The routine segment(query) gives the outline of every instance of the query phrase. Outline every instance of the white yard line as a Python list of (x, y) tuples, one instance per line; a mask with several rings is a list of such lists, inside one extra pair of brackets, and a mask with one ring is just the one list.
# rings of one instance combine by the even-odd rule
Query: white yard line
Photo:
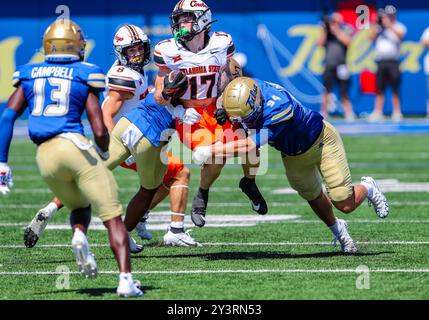
[[(216, 221), (219, 219), (213, 220), (217, 216), (212, 216), (207, 222), (206, 227), (214, 228), (237, 227), (252, 227), (262, 223), (274, 223), (297, 224), (320, 224), (322, 221), (317, 220), (281, 219), (276, 220), (272, 219), (268, 220), (267, 219), (258, 221), (257, 220), (241, 221), (227, 220), (229, 221)], [(417, 220), (375, 220), (377, 219), (371, 220), (358, 219), (354, 220), (348, 220), (349, 224), (400, 224), (404, 225), (421, 224), (429, 224), (429, 219)], [(159, 230), (166, 230), (171, 223), (168, 221), (154, 221), (150, 220), (148, 224), (148, 229), (152, 231)], [(28, 223), (0, 222), (0, 228), (19, 228), (23, 229), (28, 226)], [(70, 231), (70, 225), (68, 224), (51, 223), (47, 227), (48, 230)], [(105, 227), (97, 222), (93, 222), (90, 227), (90, 231), (106, 231)], [(189, 217), (185, 217), (185, 228), (191, 228), (195, 226), (191, 222)], [(230, 215), (230, 217), (234, 217), (234, 215)], [(278, 215), (274, 215), (271, 217), (275, 217)], [(223, 217), (223, 215), (218, 217)]]
[[(260, 223), (277, 223), (300, 224), (319, 224), (322, 222), (318, 220), (307, 220), (293, 219), (289, 220), (285, 219), (273, 220), (263, 220), (259, 221), (255, 220), (245, 221), (226, 221), (222, 222), (214, 221), (214, 218), (218, 215), (212, 215), (208, 222), (207, 227), (215, 227), (254, 226)], [(429, 219), (411, 220), (394, 220), (388, 219), (384, 220), (376, 219), (372, 220), (368, 219), (357, 219), (355, 220), (347, 220), (351, 224), (401, 224), (405, 225), (412, 224), (429, 224)], [(148, 230), (165, 230), (169, 226), (169, 222), (156, 221), (150, 220), (148, 223)], [(28, 226), (28, 223), (0, 222), (0, 228), (24, 228)], [(70, 224), (64, 224), (52, 223), (48, 225), (47, 229), (56, 230), (70, 230)], [(105, 230), (104, 226), (94, 223), (90, 227), (91, 231)], [(189, 217), (185, 217), (185, 227), (189, 229), (193, 227)], [(271, 217), (275, 217), (278, 215), (274, 215)], [(157, 213), (150, 213), (153, 215)], [(232, 217), (235, 215), (229, 215)]]
[[(204, 243), (203, 241), (202, 245), (207, 247), (228, 246), (233, 247), (237, 246), (249, 247), (256, 246), (254, 247), (263, 246), (307, 246), (332, 245), (332, 242), (216, 242), (210, 243), (212, 242)], [(360, 241), (362, 242), (356, 241), (357, 244), (364, 245), (429, 245), (429, 241)], [(69, 244), (49, 244), (45, 245), (37, 245), (37, 248), (67, 248), (72, 246)], [(11, 244), (9, 245), (0, 245), (0, 249), (12, 249), (27, 248), (23, 245), (19, 245)], [(105, 244), (91, 244), (91, 247), (110, 247), (107, 243)]]
[[(144, 274), (148, 275), (153, 274), (169, 274), (173, 275), (180, 274), (208, 274), (249, 273), (362, 273), (362, 271), (358, 269), (257, 269), (253, 270), (240, 269), (236, 270), (162, 270), (140, 271), (133, 271), (133, 274)], [(64, 272), (34, 271), (9, 272), (0, 272), (0, 276), (23, 276), (46, 275), (64, 275)], [(429, 269), (370, 269), (369, 273), (429, 273)], [(113, 275), (117, 275), (119, 271), (113, 270), (107, 271), (99, 271), (98, 274)], [(71, 274), (80, 275), (80, 272), (69, 272), (66, 274)]]

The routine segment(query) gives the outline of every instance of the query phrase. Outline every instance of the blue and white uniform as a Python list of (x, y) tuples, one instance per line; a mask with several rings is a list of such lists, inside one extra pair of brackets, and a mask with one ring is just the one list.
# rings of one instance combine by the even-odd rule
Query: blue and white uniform
[(13, 79), (14, 86), (21, 84), (27, 103), (28, 101), (30, 113), (28, 121), (29, 135), (32, 141), (38, 145), (46, 141), (59, 134), (69, 132), (84, 135), (81, 119), (90, 88), (99, 92), (104, 91), (105, 85), (105, 77), (101, 68), (95, 65), (78, 61), (66, 63), (63, 62), (59, 63), (46, 61), (38, 64), (31, 64), (20, 66), (14, 74)]
[[(248, 129), (256, 129), (256, 133), (250, 135), (258, 147), (267, 143), (284, 154), (292, 156), (301, 154), (307, 151), (314, 143), (321, 133), (323, 128), (323, 118), (320, 114), (305, 107), (298, 101), (286, 90), (278, 85), (256, 79), (255, 80), (260, 88), (264, 101), (264, 105), (263, 112), (257, 121)], [(268, 130), (261, 135), (261, 129)]]

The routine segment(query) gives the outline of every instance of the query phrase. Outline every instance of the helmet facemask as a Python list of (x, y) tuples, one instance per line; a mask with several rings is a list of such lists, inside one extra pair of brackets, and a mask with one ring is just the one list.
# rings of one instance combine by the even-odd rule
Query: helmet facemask
[[(170, 22), (172, 33), (175, 39), (180, 42), (185, 42), (190, 41), (198, 34), (204, 31), (209, 31), (211, 23), (211, 12), (209, 8), (205, 10), (188, 11), (180, 9), (174, 11), (170, 17)], [(189, 31), (187, 28), (180, 27), (182, 23), (193, 22)], [(180, 19), (183, 16), (186, 16), (186, 20)]]
[[(142, 68), (149, 63), (150, 59), (150, 46), (148, 42), (141, 41), (134, 44), (123, 49), (123, 56), (125, 57), (128, 66), (138, 68)], [(143, 52), (140, 51), (138, 54), (134, 54), (134, 55), (130, 57), (131, 56), (127, 53), (128, 49), (142, 45), (143, 49)]]
[[(151, 49), (149, 41), (144, 41), (140, 40), (135, 42), (130, 45), (124, 46), (115, 46), (115, 52), (118, 59), (121, 64), (129, 67), (138, 71), (139, 71), (146, 65), (150, 62)], [(142, 44), (143, 48), (143, 53), (137, 55), (137, 54), (131, 57), (127, 54), (127, 50), (137, 46)]]
[(240, 125), (243, 129), (247, 131), (256, 127), (257, 124), (260, 119), (261, 115), (263, 111), (263, 100), (262, 100), (260, 105), (255, 108), (252, 112), (247, 115), (243, 117), (236, 117), (232, 116), (231, 115), (230, 120), (233, 124)]

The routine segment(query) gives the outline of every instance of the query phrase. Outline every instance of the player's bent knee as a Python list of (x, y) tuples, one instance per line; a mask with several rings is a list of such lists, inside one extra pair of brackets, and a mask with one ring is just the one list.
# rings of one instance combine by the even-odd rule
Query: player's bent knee
[(189, 181), (191, 180), (191, 170), (184, 166), (173, 178), (170, 182), (172, 184), (189, 185)]
[(345, 204), (332, 202), (335, 207), (343, 213), (348, 214), (354, 211), (355, 209), (355, 205), (353, 204)]
[(352, 212), (356, 209), (356, 204), (352, 195), (345, 200), (341, 201), (336, 201), (332, 199), (331, 198), (333, 206), (342, 212), (346, 214), (348, 214)]
[(323, 190), (321, 189), (313, 189), (315, 190), (303, 191), (297, 190), (299, 195), (304, 199), (307, 201), (312, 201), (318, 198), (321, 194)]
[(338, 203), (348, 201), (346, 200), (352, 199), (353, 191), (353, 187), (351, 186), (338, 186), (340, 187), (332, 188), (328, 190), (328, 194), (331, 200)]
[(104, 222), (108, 221), (121, 216), (122, 216), (123, 209), (122, 211), (122, 206), (119, 202), (112, 205), (106, 206), (104, 206), (98, 210), (100, 211), (95, 211), (99, 218)]
[(184, 166), (181, 171), (177, 174), (176, 179), (177, 182), (185, 183), (189, 183), (191, 174), (189, 168), (188, 168)]
[(158, 189), (159, 187), (162, 183), (162, 176), (159, 178), (151, 178), (141, 179), (140, 184), (143, 189), (149, 190)]

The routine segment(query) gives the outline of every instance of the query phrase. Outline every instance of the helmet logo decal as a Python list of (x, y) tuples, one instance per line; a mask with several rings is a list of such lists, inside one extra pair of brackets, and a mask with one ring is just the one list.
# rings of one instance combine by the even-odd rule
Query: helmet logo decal
[(208, 7), (204, 2), (200, 2), (195, 0), (193, 1), (191, 1), (190, 6), (193, 7), (199, 7), (207, 9)]
[(115, 41), (119, 42), (124, 40), (124, 38), (117, 35), (115, 35)]
[(249, 105), (252, 110), (253, 110), (255, 109), (255, 105), (258, 89), (257, 85), (255, 83), (253, 89), (249, 91), (249, 96), (247, 101), (246, 104)]

